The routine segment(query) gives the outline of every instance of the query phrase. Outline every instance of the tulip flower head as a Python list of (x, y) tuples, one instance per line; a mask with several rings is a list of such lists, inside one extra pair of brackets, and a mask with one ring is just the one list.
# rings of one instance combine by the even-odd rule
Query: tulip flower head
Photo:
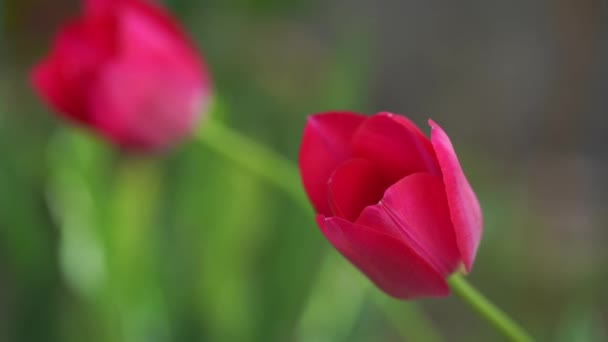
[(147, 151), (163, 149), (189, 133), (194, 127), (209, 98), (209, 85), (206, 71), (190, 42), (172, 18), (158, 6), (145, 0), (85, 0), (81, 16), (64, 24), (56, 36), (50, 54), (32, 70), (32, 84), (37, 93), (63, 117), (71, 122), (85, 126), (124, 148)]
[(393, 297), (404, 299), (445, 296), (449, 294), (446, 278), (462, 266), (468, 272), (472, 267), (482, 232), (482, 219), (479, 204), (463, 172), (448, 136), (437, 124), (429, 120), (432, 130), (430, 140), (407, 118), (389, 113), (380, 113), (370, 117), (350, 112), (330, 112), (310, 116), (305, 127), (299, 155), (299, 165), (304, 188), (317, 213), (317, 222), (322, 232), (333, 246), (382, 290)]

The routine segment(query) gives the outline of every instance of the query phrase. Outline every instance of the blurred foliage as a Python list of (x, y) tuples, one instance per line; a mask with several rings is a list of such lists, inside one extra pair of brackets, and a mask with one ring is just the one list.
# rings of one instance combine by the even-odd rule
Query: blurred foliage
[[(399, 341), (493, 341), (499, 338), (455, 298), (404, 303), (388, 299), (331, 249), (319, 233), (309, 212), (303, 211), (278, 190), (213, 153), (193, 138), (165, 156), (125, 156), (86, 132), (59, 122), (34, 98), (27, 84), (27, 69), (44, 52), (57, 25), (76, 11), (78, 1), (0, 0), (0, 341)], [(576, 8), (582, 19), (593, 2), (515, 2), (530, 15), (510, 22), (509, 11), (493, 10), (481, 3), (456, 10), (445, 1), (368, 4), (363, 2), (250, 0), (230, 1), (171, 0), (164, 2), (190, 32), (209, 64), (220, 109), (215, 113), (227, 124), (295, 162), (301, 129), (307, 114), (332, 109), (404, 111), (421, 124), (427, 111), (444, 120), (483, 207), (486, 230), (471, 281), (544, 341), (605, 341), (608, 300), (601, 286), (607, 279), (605, 215), (598, 219), (590, 208), (604, 202), (585, 202), (586, 188), (576, 182), (579, 145), (570, 147), (576, 154), (560, 155), (570, 167), (552, 168), (556, 154), (532, 146), (540, 140), (529, 127), (553, 127), (558, 136), (571, 127), (576, 113), (557, 114), (539, 107), (562, 108), (539, 79), (554, 80), (550, 62), (546, 68), (535, 37), (542, 32), (564, 40), (584, 19), (570, 20), (563, 8)], [(538, 28), (529, 23), (545, 23), (540, 8), (559, 17), (563, 26)], [(563, 69), (574, 75), (580, 65), (566, 60)], [(571, 183), (574, 193), (556, 191)], [(570, 47), (581, 47), (574, 33)], [(540, 132), (551, 147), (550, 133)], [(488, 45), (476, 44), (488, 35)], [(555, 47), (540, 47), (553, 54)]]

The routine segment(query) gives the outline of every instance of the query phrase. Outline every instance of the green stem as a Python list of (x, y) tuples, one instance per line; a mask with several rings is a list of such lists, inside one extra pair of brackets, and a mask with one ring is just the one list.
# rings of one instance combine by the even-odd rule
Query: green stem
[[(304, 210), (311, 211), (311, 207), (302, 190), (298, 169), (293, 163), (252, 140), (226, 127), (211, 117), (206, 123), (197, 138), (215, 152), (273, 185), (282, 191)], [(470, 285), (459, 275), (453, 275), (448, 281), (453, 291), (462, 298), (497, 330), (513, 341), (533, 341), (528, 335), (502, 311), (495, 306)]]
[(263, 179), (282, 191), (299, 206), (303, 209), (309, 211), (313, 211), (303, 191), (297, 167), (290, 161), (250, 139), (226, 127), (220, 122), (211, 117), (204, 124), (203, 128), (198, 135), (198, 139), (207, 145), (211, 149), (218, 154)]
[(459, 296), (463, 300), (495, 329), (500, 332), (511, 341), (520, 342), (524, 342), (533, 341), (530, 335), (504, 312), (491, 302), (476, 289), (460, 274), (454, 274), (448, 279), (448, 283), (453, 292)]

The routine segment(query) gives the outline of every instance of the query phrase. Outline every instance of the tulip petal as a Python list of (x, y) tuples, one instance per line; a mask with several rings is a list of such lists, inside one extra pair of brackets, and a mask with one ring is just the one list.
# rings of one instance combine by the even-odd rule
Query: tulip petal
[(190, 132), (209, 96), (209, 84), (206, 71), (192, 44), (174, 20), (160, 7), (152, 2), (144, 0), (83, 0), (83, 13), (78, 19), (65, 25), (56, 37), (51, 54), (32, 71), (32, 82), (36, 91), (58, 111), (70, 119), (86, 125), (124, 147), (144, 150), (161, 149)]
[(419, 172), (426, 172), (436, 175), (440, 174), (439, 167), (433, 150), (429, 140), (413, 123), (404, 117), (388, 113), (379, 113), (369, 118), (357, 131), (353, 139), (353, 145), (355, 156), (371, 160), (394, 182), (412, 173)]
[(451, 142), (446, 133), (433, 121), (429, 119), (429, 124), (432, 128), (431, 135), (431, 140), (441, 167), (447, 200), (449, 206), (451, 217), (454, 227), (459, 250), (467, 272), (471, 269), (481, 237), (483, 227), (481, 210), (477, 199), (472, 189), (463, 172)]
[(334, 247), (383, 291), (394, 297), (402, 299), (408, 299), (420, 297), (437, 297), (449, 295), (449, 289), (443, 277), (431, 266), (410, 248), (397, 239), (381, 232), (358, 225), (336, 217), (328, 218), (318, 215), (317, 222), (322, 232)]
[(345, 219), (352, 222), (356, 220), (364, 208), (369, 205), (376, 204), (382, 197), (386, 189), (391, 185), (389, 180), (382, 177), (382, 176), (369, 160), (362, 159), (351, 159), (338, 167), (331, 177), (328, 183), (329, 187), (329, 201), (334, 215)]
[(53, 44), (53, 49), (50, 55), (33, 69), (31, 76), (31, 82), (35, 90), (48, 102), (67, 118), (80, 122), (84, 122), (88, 120), (86, 108), (87, 90), (95, 78), (95, 71), (99, 64), (103, 63), (112, 54), (113, 50), (111, 19), (100, 17), (78, 19), (65, 25), (59, 32)]
[(163, 53), (169, 56), (173, 55), (180, 63), (188, 68), (203, 69), (193, 43), (166, 11), (153, 2), (138, 0), (85, 0), (85, 14), (89, 22), (93, 18), (112, 18), (117, 22), (118, 30), (116, 37), (120, 45), (120, 51), (130, 53), (137, 52), (152, 52), (156, 55)]
[(408, 176), (388, 188), (379, 204), (365, 208), (356, 223), (364, 226), (371, 227), (402, 240), (407, 245), (443, 275), (446, 276), (453, 272), (461, 262), (446, 197), (441, 179), (427, 173), (417, 173)]
[(120, 11), (113, 7), (107, 10), (115, 11), (118, 23), (117, 42), (119, 51), (111, 63), (107, 64), (101, 74), (90, 99), (94, 124), (113, 140), (130, 149), (143, 150), (162, 149), (190, 132), (201, 111), (201, 106), (206, 104), (208, 92), (206, 76), (188, 45), (184, 35), (178, 32), (160, 10), (145, 2), (124, 0), (117, 2)]
[[(200, 105), (204, 104), (203, 93), (198, 85), (184, 78), (172, 68), (163, 70), (162, 64), (140, 63), (135, 60), (124, 59), (109, 65), (101, 75), (90, 99), (90, 104), (94, 125), (114, 141), (131, 150), (160, 150), (189, 133), (200, 113)], [(121, 85), (130, 85), (122, 88)]]
[(352, 153), (350, 143), (353, 133), (367, 118), (363, 115), (350, 112), (330, 112), (311, 116), (307, 120), (299, 153), (299, 166), (303, 184), (307, 194), (317, 212), (327, 216), (331, 216), (331, 210), (328, 200), (328, 191), (327, 184), (330, 177), (338, 166), (351, 157)]
[(88, 14), (96, 14), (107, 13), (107, 11), (111, 10), (119, 5), (121, 1), (123, 2), (126, 0), (84, 0), (83, 3), (84, 11)]
[[(157, 57), (164, 56), (166, 62), (172, 62), (182, 66), (191, 73), (194, 78), (200, 79), (202, 73), (206, 79), (206, 72), (203, 68), (193, 43), (177, 24), (174, 19), (169, 16), (166, 11), (151, 1), (131, 0), (114, 1), (123, 7), (119, 10), (112, 10), (117, 14), (119, 23), (119, 38), (122, 52), (131, 55), (145, 53), (141, 60), (151, 53)], [(175, 68), (176, 64), (170, 67)]]

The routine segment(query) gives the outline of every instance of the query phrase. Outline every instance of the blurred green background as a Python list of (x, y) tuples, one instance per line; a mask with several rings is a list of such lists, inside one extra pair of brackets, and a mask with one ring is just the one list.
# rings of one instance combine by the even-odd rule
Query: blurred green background
[[(216, 94), (216, 112), (226, 124), (294, 161), (306, 114), (333, 109), (348, 109), (369, 113), (384, 110), (406, 114), (425, 129), (428, 116), (439, 122), (450, 135), (484, 210), (485, 233), (470, 281), (543, 341), (601, 341), (608, 338), (607, 249), (608, 96), (608, 6), (601, 0), (476, 1), (248, 0), (171, 0), (164, 3), (192, 35), (211, 69)], [(124, 155), (83, 131), (63, 125), (35, 98), (27, 84), (28, 68), (44, 54), (59, 23), (78, 12), (76, 0), (0, 0), (0, 341), (501, 341), (499, 337), (456, 298), (402, 302), (387, 299), (330, 248), (316, 227), (310, 211), (304, 211), (279, 191), (193, 140), (185, 142), (166, 155), (147, 158)]]

